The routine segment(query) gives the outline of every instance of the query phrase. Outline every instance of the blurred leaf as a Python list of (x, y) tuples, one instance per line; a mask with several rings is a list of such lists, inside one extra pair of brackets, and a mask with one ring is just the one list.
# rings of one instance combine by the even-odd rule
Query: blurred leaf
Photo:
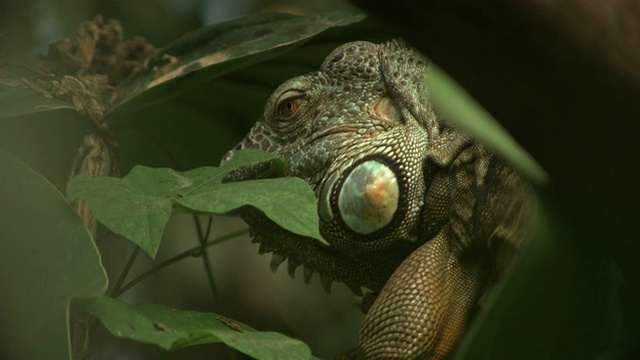
[(292, 77), (318, 70), (319, 65), (328, 54), (338, 46), (348, 41), (359, 40), (379, 41), (389, 37), (374, 22), (367, 18), (362, 21), (346, 26), (330, 28), (301, 45), (284, 54), (233, 71), (204, 84), (191, 88), (170, 100), (132, 111), (116, 111), (109, 114), (109, 121), (119, 144), (123, 173), (128, 172), (135, 165), (141, 164), (153, 167), (170, 167), (181, 171), (211, 164), (219, 159), (245, 135), (253, 124), (260, 116), (265, 103), (272, 92), (281, 82)]
[(338, 26), (345, 26), (363, 20), (365, 15), (348, 12), (335, 12), (313, 16), (299, 16), (280, 14), (256, 14), (203, 28), (188, 34), (164, 48), (161, 52), (169, 64), (158, 66), (144, 76), (130, 80), (120, 88), (126, 95), (121, 97), (117, 105), (130, 107), (134, 99), (136, 108), (168, 99), (229, 72), (283, 53), (330, 28)]
[(300, 341), (275, 332), (253, 332), (241, 333), (226, 331), (228, 332), (221, 332), (217, 334), (221, 341), (239, 351), (256, 359), (268, 360), (287, 359), (308, 359), (312, 358), (310, 349), (307, 345)]
[(195, 345), (221, 342), (256, 359), (307, 359), (311, 358), (310, 350), (304, 343), (281, 334), (270, 332), (259, 332), (244, 324), (209, 313), (178, 310), (159, 305), (149, 304), (138, 305), (133, 309), (118, 300), (103, 296), (85, 301), (81, 306), (87, 311), (100, 319), (110, 332), (115, 336), (129, 339), (158, 346), (165, 350), (174, 350)]
[(69, 109), (74, 109), (73, 105), (59, 99), (46, 97), (41, 93), (35, 90), (27, 88), (24, 84), (17, 82), (11, 82), (0, 80), (0, 118), (4, 118), (11, 117), (33, 113), (53, 110), (66, 108)]
[(460, 126), (494, 150), (517, 167), (540, 186), (548, 181), (548, 175), (540, 166), (525, 150), (521, 148), (496, 120), (457, 83), (438, 67), (432, 64), (428, 74), (428, 84), (432, 101), (436, 107), (447, 119)]
[(180, 172), (165, 168), (154, 169), (138, 165), (125, 177), (121, 179), (106, 177), (91, 178), (86, 176), (77, 176), (68, 184), (68, 196), (72, 199), (80, 198), (89, 204), (97, 219), (112, 231), (121, 235), (137, 244), (153, 258), (156, 254), (164, 228), (173, 208), (194, 213), (221, 214), (249, 205), (261, 210), (278, 225), (295, 233), (325, 242), (319, 234), (315, 195), (303, 179), (293, 178), (266, 179), (229, 183), (222, 183), (224, 176), (236, 168), (269, 161), (272, 165), (270, 169), (282, 177), (284, 165), (282, 161), (269, 154), (253, 150), (237, 151), (230, 161), (219, 167), (203, 167), (184, 172)]
[[(144, 165), (152, 167), (168, 167), (181, 171), (216, 164), (227, 151), (237, 144), (242, 133), (242, 125), (245, 121), (232, 111), (223, 111), (217, 99), (213, 100), (218, 108), (211, 111), (191, 104), (189, 99), (181, 98), (157, 104), (121, 117), (113, 118), (114, 135), (118, 141), (123, 173), (127, 173), (136, 165)], [(242, 102), (247, 109), (251, 105), (246, 103), (250, 93), (242, 92)], [(225, 89), (227, 93), (236, 92), (236, 86)], [(223, 98), (229, 103), (231, 96), (227, 95)]]
[[(573, 212), (564, 204), (549, 205), (545, 197), (536, 213), (534, 233), (521, 255), (517, 258), (509, 272), (492, 293), (457, 350), (454, 359), (550, 359), (583, 358), (596, 355), (609, 340), (619, 335), (604, 332), (621, 327), (615, 320), (605, 321), (603, 316), (591, 316), (595, 314), (619, 314), (620, 310), (615, 294), (619, 286), (612, 275), (613, 269), (605, 251), (597, 246), (584, 247), (591, 235), (574, 226), (584, 220), (572, 218)], [(453, 80), (437, 67), (432, 67), (428, 80), (434, 105), (445, 117), (466, 130), (515, 165), (537, 185), (548, 185), (549, 177), (533, 158), (521, 148), (503, 128)]]
[(68, 331), (68, 308), (70, 299), (74, 297), (94, 297), (106, 291), (107, 279), (98, 252), (83, 223), (55, 187), (20, 161), (4, 152), (0, 152), (0, 197), (2, 204), (0, 208), (0, 287), (3, 291), (0, 318), (1, 333), (0, 348), (5, 359), (59, 359), (70, 358)]
[[(562, 222), (558, 220), (557, 206), (551, 206), (541, 200), (535, 215), (536, 225), (527, 246), (515, 260), (510, 270), (494, 289), (452, 358), (456, 360), (475, 359), (575, 359), (598, 358), (597, 353), (606, 342), (599, 342), (608, 337), (620, 335), (610, 333), (618, 326), (615, 322), (620, 320), (585, 315), (602, 314), (606, 308), (608, 314), (620, 317), (617, 295), (621, 281), (613, 276), (615, 271), (610, 260), (602, 249), (585, 249), (582, 240), (565, 216)], [(601, 290), (608, 289), (610, 294)]]
[(82, 124), (81, 115), (73, 109), (62, 109), (53, 111), (34, 113), (22, 116), (0, 119), (0, 151), (5, 151), (19, 159), (50, 182), (59, 189), (65, 188), (69, 178), (69, 168), (73, 157), (77, 154), (78, 146), (86, 131)]

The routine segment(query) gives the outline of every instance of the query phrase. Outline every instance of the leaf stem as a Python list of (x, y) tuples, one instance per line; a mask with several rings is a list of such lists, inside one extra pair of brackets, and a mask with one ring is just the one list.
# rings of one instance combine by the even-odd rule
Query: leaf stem
[(196, 227), (198, 235), (199, 242), (202, 249), (202, 257), (209, 284), (215, 304), (218, 305), (220, 310), (222, 310), (219, 293), (216, 286), (210, 260), (208, 253), (205, 248), (206, 242), (210, 234), (211, 229), (212, 225), (212, 221), (213, 217), (209, 215), (206, 231), (203, 235), (201, 223), (198, 215), (193, 215), (194, 220)]
[(199, 256), (202, 251), (209, 247), (229, 240), (241, 235), (248, 233), (248, 229), (244, 229), (220, 237), (208, 242), (204, 245), (199, 245), (164, 261), (156, 266), (143, 273), (122, 287), (118, 291), (111, 294), (114, 299), (120, 296), (131, 288), (147, 278), (156, 272), (172, 264), (190, 256)]
[[(210, 261), (206, 247), (206, 242), (210, 235), (213, 217), (209, 216), (205, 234), (203, 234), (201, 224), (198, 215), (193, 215), (198, 235), (199, 241), (201, 245), (203, 261), (215, 304), (216, 304), (221, 312), (224, 312), (219, 293), (216, 286)], [(227, 354), (230, 360), (237, 360), (236, 352), (232, 347), (227, 347)]]
[(140, 247), (136, 245), (128, 260), (123, 269), (112, 290), (110, 294), (113, 297), (115, 297), (114, 294), (118, 293), (127, 277), (136, 258), (140, 251)]

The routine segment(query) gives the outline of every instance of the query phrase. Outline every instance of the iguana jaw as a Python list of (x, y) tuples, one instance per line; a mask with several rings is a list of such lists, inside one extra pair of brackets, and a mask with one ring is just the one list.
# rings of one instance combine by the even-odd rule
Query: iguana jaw
[(324, 288), (328, 292), (333, 281), (341, 282), (348, 286), (357, 296), (362, 294), (361, 288), (369, 289), (374, 292), (379, 292), (399, 263), (391, 260), (395, 257), (391, 253), (386, 257), (377, 258), (373, 257), (360, 258), (350, 256), (321, 245), (315, 240), (291, 233), (279, 227), (256, 209), (247, 207), (240, 209), (239, 214), (249, 225), (251, 230), (252, 242), (260, 244), (259, 254), (273, 253), (271, 267), (274, 272), (284, 260), (288, 260), (288, 272), (293, 277), (297, 268), (303, 265), (303, 279), (307, 284), (313, 273), (318, 273)]
[[(235, 212), (249, 224), (253, 243), (260, 243), (259, 254), (272, 253), (271, 269), (275, 272), (284, 261), (288, 260), (288, 272), (293, 278), (297, 268), (303, 265), (303, 279), (307, 284), (314, 273), (318, 273), (324, 288), (328, 292), (333, 281), (342, 282), (356, 295), (362, 295), (362, 287), (378, 293), (406, 253), (399, 253), (395, 257), (393, 253), (385, 252), (378, 256), (371, 254), (362, 257), (352, 256), (323, 245), (313, 239), (304, 237), (287, 231), (279, 227), (258, 210), (250, 207), (244, 207)], [(224, 182), (239, 181), (269, 177), (273, 173), (270, 162), (266, 161), (234, 170), (225, 177)], [(229, 161), (233, 156), (235, 151), (242, 149), (242, 143), (226, 154), (221, 163)]]

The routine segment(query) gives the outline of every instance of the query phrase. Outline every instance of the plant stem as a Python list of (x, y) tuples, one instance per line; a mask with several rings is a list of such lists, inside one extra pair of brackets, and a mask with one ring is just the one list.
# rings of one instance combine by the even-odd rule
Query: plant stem
[(202, 256), (203, 262), (207, 276), (214, 301), (214, 302), (219, 308), (222, 312), (222, 309), (219, 293), (216, 286), (211, 264), (208, 253), (205, 248), (206, 243), (208, 238), (210, 234), (213, 216), (209, 216), (206, 232), (203, 234), (201, 223), (198, 215), (193, 215), (198, 235), (199, 242), (202, 249)]
[(123, 269), (112, 290), (110, 294), (113, 297), (115, 297), (114, 294), (118, 293), (127, 277), (133, 264), (139, 253), (140, 247), (136, 245), (128, 260)]
[(114, 298), (118, 297), (128, 290), (154, 273), (187, 257), (192, 256), (199, 256), (202, 251), (209, 247), (229, 240), (241, 235), (248, 233), (248, 228), (243, 230), (237, 231), (223, 236), (206, 243), (205, 246), (199, 245), (164, 261), (156, 266), (143, 273), (123, 286), (116, 292), (112, 292), (111, 296)]
[[(219, 293), (216, 286), (210, 261), (206, 247), (206, 242), (210, 235), (213, 217), (209, 215), (209, 217), (205, 234), (202, 233), (202, 229), (199, 217), (197, 215), (193, 215), (197, 231), (200, 244), (201, 244), (203, 261), (208, 279), (214, 302), (218, 307), (219, 311), (224, 312)], [(237, 360), (236, 352), (232, 347), (227, 347), (227, 354), (230, 360)]]

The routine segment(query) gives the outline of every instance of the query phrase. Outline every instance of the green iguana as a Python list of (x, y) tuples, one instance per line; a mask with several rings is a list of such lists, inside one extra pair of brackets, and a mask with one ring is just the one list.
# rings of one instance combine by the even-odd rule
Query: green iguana
[[(244, 209), (241, 215), (250, 226), (254, 240), (260, 243), (260, 253), (273, 252), (272, 268), (287, 260), (291, 274), (302, 263), (306, 282), (316, 271), (327, 288), (333, 280), (345, 283), (358, 295), (362, 286), (378, 294), (364, 317), (357, 349), (343, 358), (370, 359), (442, 359), (450, 353), (463, 334), (476, 310), (522, 246), (532, 219), (532, 197), (528, 185), (515, 170), (484, 146), (442, 120), (429, 102), (428, 81), (424, 76), (429, 61), (400, 40), (378, 45), (367, 42), (354, 42), (338, 47), (324, 61), (319, 71), (290, 79), (278, 87), (267, 102), (262, 116), (250, 132), (222, 161), (229, 160), (237, 149), (260, 149), (283, 157), (288, 163), (287, 175), (305, 179), (316, 193), (321, 232), (329, 246), (282, 230), (256, 210)], [(249, 172), (235, 172), (231, 181), (250, 177)]]

